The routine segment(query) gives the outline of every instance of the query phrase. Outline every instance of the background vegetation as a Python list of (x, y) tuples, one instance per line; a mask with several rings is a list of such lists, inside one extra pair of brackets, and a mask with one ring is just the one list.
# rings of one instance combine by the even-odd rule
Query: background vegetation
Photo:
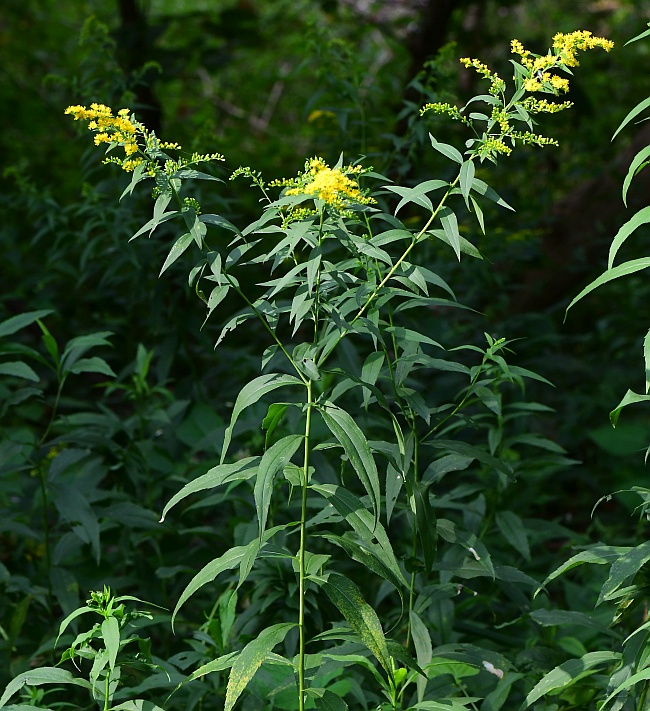
[[(555, 385), (527, 379), (525, 391), (509, 391), (510, 403), (528, 402), (530, 416), (516, 425), (516, 434), (535, 434), (546, 447), (511, 451), (521, 484), (509, 487), (497, 505), (525, 522), (523, 532), (505, 534), (505, 519), (484, 538), (504, 565), (520, 568), (538, 584), (579, 547), (600, 542), (628, 547), (645, 542), (646, 522), (633, 512), (639, 497), (623, 494), (592, 508), (602, 495), (646, 484), (643, 455), (650, 431), (643, 407), (627, 410), (615, 430), (607, 418), (628, 387), (643, 390), (641, 315), (650, 295), (643, 272), (591, 294), (563, 318), (566, 306), (605, 266), (608, 245), (619, 226), (647, 202), (648, 174), (640, 173), (624, 207), (619, 191), (632, 156), (650, 141), (647, 123), (636, 124), (609, 142), (626, 113), (647, 94), (645, 75), (650, 43), (623, 44), (650, 21), (650, 1), (442, 1), (275, 0), (66, 2), (8, 0), (0, 23), (1, 121), (0, 338), (4, 362), (30, 356), (35, 375), (18, 380), (4, 370), (0, 387), (0, 688), (26, 669), (59, 660), (51, 648), (61, 619), (104, 585), (172, 610), (192, 573), (243, 536), (251, 516), (250, 497), (241, 491), (193, 501), (173, 523), (157, 523), (163, 506), (179, 488), (218, 461), (222, 436), (238, 389), (259, 367), (250, 330), (235, 334), (214, 354), (211, 348), (229, 311), (201, 330), (203, 315), (180, 267), (157, 279), (174, 234), (163, 225), (150, 240), (127, 241), (150, 214), (146, 194), (118, 203), (126, 177), (101, 165), (101, 157), (63, 114), (66, 105), (96, 101), (116, 107), (128, 106), (161, 137), (193, 150), (225, 154), (220, 197), (196, 189), (204, 210), (245, 225), (258, 215), (257, 198), (226, 178), (240, 164), (261, 171), (267, 181), (297, 174), (307, 156), (320, 155), (332, 164), (364, 155), (377, 171), (405, 185), (450, 175), (448, 161), (428, 147), (428, 132), (459, 147), (465, 138), (457, 125), (418, 111), (428, 101), (464, 102), (479, 90), (476, 77), (459, 66), (458, 56), (477, 56), (508, 77), (509, 42), (514, 36), (541, 54), (555, 32), (587, 29), (616, 42), (612, 54), (586, 54), (572, 82), (572, 112), (546, 119), (545, 132), (558, 138), (561, 147), (520, 151), (483, 175), (517, 211), (486, 213), (487, 237), (466, 223), (462, 235), (479, 246), (486, 259), (457, 262), (445, 246), (428, 248), (426, 265), (443, 276), (469, 310), (426, 316), (426, 333), (440, 343), (485, 345), (484, 332), (513, 340), (507, 362), (534, 371)], [(502, 581), (495, 588), (477, 583), (477, 601), (463, 596), (449, 622), (441, 604), (434, 643), (478, 642), (507, 657), (516, 670), (530, 674), (531, 685), (564, 659), (618, 645), (646, 616), (642, 606), (614, 642), (605, 612), (562, 629), (555, 619), (531, 616), (532, 591)], [(229, 649), (213, 588), (205, 588), (178, 615), (175, 637), (167, 624), (150, 625), (154, 660), (171, 679), (163, 696), (200, 663)], [(554, 584), (543, 608), (593, 613), (603, 575), (582, 569)], [(255, 598), (256, 579), (240, 600), (233, 640), (247, 640), (254, 617), (283, 600), (280, 585), (266, 602)], [(259, 410), (243, 418), (236, 436), (241, 454), (263, 446)], [(461, 387), (452, 373), (442, 372), (421, 384), (447, 402)], [(539, 708), (590, 708), (592, 689), (575, 692)], [(463, 518), (468, 527), (490, 496), (490, 482), (484, 479)], [(627, 249), (631, 258), (647, 254), (647, 230), (640, 229)], [(171, 704), (202, 704), (203, 693), (191, 686)], [(274, 682), (263, 677), (255, 688), (257, 704)], [(134, 669), (132, 685), (147, 690), (145, 671)], [(406, 224), (421, 217), (413, 203), (401, 215)], [(459, 517), (467, 501), (441, 503)], [(488, 425), (476, 427), (475, 442), (485, 442)], [(36, 311), (43, 327), (34, 320), (9, 320)]]

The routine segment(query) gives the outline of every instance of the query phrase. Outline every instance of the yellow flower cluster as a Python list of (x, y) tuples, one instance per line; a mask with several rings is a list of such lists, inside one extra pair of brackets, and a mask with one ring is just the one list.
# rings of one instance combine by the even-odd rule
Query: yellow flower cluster
[(545, 113), (553, 114), (569, 108), (574, 105), (572, 101), (566, 101), (559, 103), (554, 103), (543, 100), (539, 100), (531, 96), (525, 99), (521, 102), (521, 106), (528, 112), (532, 114)]
[(116, 143), (124, 148), (125, 160), (114, 159), (110, 162), (117, 162), (126, 172), (131, 172), (145, 160), (141, 157), (129, 158), (139, 151), (138, 134), (143, 132), (141, 125), (130, 118), (130, 110), (126, 108), (119, 110), (115, 117), (111, 108), (102, 104), (92, 103), (89, 109), (81, 105), (70, 106), (65, 110), (65, 114), (73, 115), (74, 120), (88, 120), (88, 130), (95, 131), (94, 141), (95, 145)]
[(491, 71), (488, 66), (477, 59), (473, 59), (466, 57), (459, 60), (466, 68), (472, 67), (482, 76), (490, 81), (491, 85), (489, 91), (490, 94), (496, 96), (504, 91), (506, 86), (505, 81), (500, 78), (496, 73)]
[(435, 103), (429, 103), (422, 107), (420, 111), (420, 116), (429, 111), (439, 115), (444, 114), (455, 120), (459, 120), (465, 124), (469, 124), (468, 120), (461, 112), (459, 108), (448, 103), (437, 102)]
[(327, 205), (339, 211), (343, 211), (355, 204), (366, 204), (375, 203), (374, 199), (369, 197), (358, 187), (358, 176), (364, 172), (363, 166), (348, 166), (344, 168), (331, 168), (320, 158), (314, 158), (306, 162), (305, 171), (294, 179), (275, 181), (270, 185), (288, 186), (285, 195), (307, 195), (323, 201)]
[(490, 157), (491, 155), (501, 153), (509, 156), (512, 152), (512, 148), (506, 145), (501, 137), (495, 137), (489, 136), (482, 141), (476, 152), (480, 158)]
[(519, 40), (515, 39), (511, 40), (511, 52), (520, 56), (521, 63), (528, 71), (528, 75), (524, 80), (523, 87), (527, 92), (548, 91), (557, 95), (561, 91), (567, 92), (569, 88), (569, 79), (558, 77), (547, 70), (555, 68), (567, 70), (571, 67), (579, 66), (577, 52), (592, 49), (599, 47), (608, 52), (613, 48), (614, 44), (611, 40), (599, 37), (594, 37), (591, 32), (580, 30), (569, 33), (558, 33), (553, 38), (553, 52), (545, 55), (536, 55), (527, 50)]

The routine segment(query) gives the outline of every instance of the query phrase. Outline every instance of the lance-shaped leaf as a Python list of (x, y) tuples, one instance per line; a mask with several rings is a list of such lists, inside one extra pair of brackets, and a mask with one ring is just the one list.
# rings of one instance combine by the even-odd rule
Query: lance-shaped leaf
[(108, 656), (109, 669), (114, 670), (120, 643), (120, 636), (119, 623), (116, 617), (111, 616), (107, 618), (102, 622), (101, 629), (102, 636)]
[[(371, 553), (385, 566), (390, 570), (393, 580), (398, 581), (401, 585), (406, 586), (406, 581), (394, 555), (390, 541), (382, 524), (374, 521), (372, 516), (355, 495), (342, 487), (334, 485), (322, 485), (312, 484), (310, 488), (316, 491), (326, 498), (366, 544)], [(376, 539), (378, 546), (372, 544)]]
[(433, 148), (450, 159), (460, 164), (463, 164), (463, 158), (461, 153), (457, 149), (450, 145), (437, 141), (433, 135), (429, 134), (429, 135)]
[(415, 508), (417, 530), (417, 534), (421, 544), (424, 560), (425, 569), (427, 572), (431, 571), (435, 558), (435, 554), (437, 549), (437, 523), (435, 514), (429, 502), (428, 484), (424, 484), (420, 482), (413, 482), (413, 497)]
[(463, 455), (477, 460), (500, 471), (514, 481), (514, 477), (512, 467), (508, 464), (494, 457), (478, 447), (462, 442), (458, 442), (451, 440), (433, 440), (424, 444), (434, 447), (443, 449)]
[(24, 313), (10, 318), (0, 323), (0, 337), (4, 337), (12, 334), (52, 313), (54, 311), (48, 309)]
[(373, 654), (387, 673), (392, 678), (392, 667), (390, 655), (387, 644), (377, 613), (364, 599), (356, 585), (346, 577), (338, 574), (329, 574), (327, 580), (322, 583), (322, 588), (359, 637), (361, 641)]
[(233, 481), (249, 479), (253, 476), (260, 462), (260, 457), (248, 457), (231, 464), (221, 464), (210, 469), (207, 473), (188, 483), (170, 499), (164, 508), (160, 521), (162, 522), (171, 508), (189, 495), (199, 491), (216, 487)]
[(644, 395), (636, 393), (632, 390), (628, 390), (623, 398), (616, 408), (610, 412), (610, 420), (613, 427), (616, 427), (618, 422), (621, 410), (628, 405), (635, 404), (641, 402), (646, 402), (650, 401), (650, 395)]
[(221, 464), (224, 460), (232, 437), (232, 432), (235, 424), (239, 416), (243, 410), (256, 402), (265, 394), (281, 387), (288, 385), (302, 385), (302, 382), (294, 376), (283, 374), (274, 373), (262, 375), (256, 378), (244, 386), (237, 397), (229, 425), (225, 432), (221, 457)]
[(192, 234), (188, 232), (179, 237), (172, 247), (163, 265), (159, 274), (159, 277), (184, 253), (192, 242), (193, 238)]
[(622, 195), (624, 203), (627, 207), (627, 193), (633, 178), (641, 168), (645, 167), (650, 157), (650, 145), (644, 148), (638, 153), (636, 154), (629, 167), (628, 172), (624, 180), (622, 191)]
[(455, 213), (449, 208), (445, 206), (440, 209), (439, 214), (440, 220), (446, 237), (453, 249), (459, 261), (461, 257), (460, 237), (457, 219)]
[(460, 188), (468, 209), (470, 209), (469, 196), (472, 189), (475, 172), (475, 168), (473, 160), (464, 161), (461, 167), (459, 177)]
[(9, 362), (0, 363), (0, 375), (16, 377), (28, 380), (34, 382), (39, 382), (40, 378), (32, 368), (23, 362), (17, 361), (11, 361)]
[(224, 711), (230, 711), (243, 691), (274, 647), (285, 639), (286, 634), (297, 624), (295, 623), (281, 623), (273, 625), (262, 631), (258, 637), (247, 644), (243, 649), (232, 666), (228, 681)]
[(617, 129), (612, 137), (612, 141), (616, 137), (621, 130), (631, 121), (643, 111), (650, 106), (650, 97), (648, 97), (632, 109), (623, 120)]
[(255, 539), (245, 546), (237, 546), (232, 548), (223, 555), (213, 560), (203, 567), (194, 577), (187, 586), (181, 595), (174, 609), (171, 619), (172, 629), (173, 629), (175, 618), (180, 608), (195, 592), (203, 586), (212, 581), (223, 571), (233, 569), (239, 566), (251, 547), (259, 547), (259, 539)]
[(263, 535), (265, 529), (275, 476), (280, 471), (285, 467), (300, 446), (304, 439), (303, 435), (288, 435), (271, 446), (264, 454), (261, 459), (254, 487), (254, 495), (259, 525), (259, 537)]
[(581, 291), (571, 302), (567, 308), (566, 312), (585, 296), (600, 286), (622, 276), (634, 273), (644, 269), (650, 267), (650, 258), (645, 257), (626, 262), (616, 267), (609, 269), (602, 274)]
[(621, 658), (621, 654), (613, 652), (593, 652), (586, 654), (579, 659), (572, 659), (556, 667), (552, 671), (545, 675), (526, 697), (524, 708), (526, 708), (543, 696), (556, 689), (567, 688), (583, 677), (592, 674), (597, 667), (616, 661)]
[(348, 706), (345, 701), (330, 690), (323, 690), (322, 696), (315, 696), (314, 701), (317, 711), (348, 711)]
[(628, 222), (621, 226), (614, 238), (610, 247), (608, 259), (608, 270), (612, 270), (614, 260), (619, 249), (628, 237), (641, 225), (650, 222), (650, 206), (646, 206), (635, 214)]
[(615, 562), (619, 557), (632, 550), (630, 547), (620, 547), (596, 545), (591, 548), (576, 554), (549, 575), (544, 581), (539, 589), (535, 594), (553, 580), (569, 570), (586, 563), (602, 565)]
[(513, 211), (515, 210), (504, 200), (486, 183), (478, 178), (474, 178), (472, 182), (472, 190), (477, 193), (489, 199), (499, 205)]
[(379, 518), (380, 502), (380, 489), (378, 472), (366, 437), (350, 415), (345, 411), (330, 403), (319, 409), (325, 423), (335, 437), (342, 446), (352, 466), (357, 474), (370, 498), (374, 513), (376, 526)]
[(91, 684), (84, 679), (74, 677), (69, 671), (56, 667), (43, 667), (24, 672), (15, 677), (7, 686), (0, 700), (0, 708), (4, 706), (11, 697), (25, 686), (37, 686), (45, 684), (70, 684), (79, 686), (88, 689), (92, 688)]
[(650, 541), (647, 541), (626, 552), (616, 559), (612, 564), (608, 578), (602, 587), (596, 604), (598, 605), (605, 601), (615, 598), (618, 590), (626, 581), (634, 576), (650, 559)]
[[(432, 658), (432, 643), (428, 629), (419, 616), (413, 609), (409, 612), (410, 627), (417, 658), (418, 665), (422, 668), (426, 668)], [(418, 701), (422, 701), (425, 693), (427, 681), (426, 677), (419, 676), (417, 680), (417, 685)]]

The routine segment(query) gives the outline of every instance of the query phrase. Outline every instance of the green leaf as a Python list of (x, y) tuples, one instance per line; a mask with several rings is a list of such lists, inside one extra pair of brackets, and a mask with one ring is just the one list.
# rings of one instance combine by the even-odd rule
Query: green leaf
[(288, 435), (278, 441), (264, 453), (260, 462), (254, 488), (254, 495), (259, 525), (259, 535), (261, 539), (265, 529), (273, 488), (273, 484), (276, 474), (286, 466), (304, 440), (304, 435)]
[(116, 617), (111, 616), (107, 618), (102, 622), (101, 631), (108, 657), (110, 669), (114, 670), (120, 643), (120, 631), (118, 621)]
[(172, 247), (159, 273), (159, 277), (184, 253), (192, 242), (193, 238), (192, 234), (188, 232), (179, 237)]
[(449, 208), (445, 206), (440, 210), (439, 214), (440, 220), (444, 230), (445, 235), (449, 243), (453, 248), (459, 261), (460, 261), (461, 250), (460, 245), (460, 237), (457, 219), (455, 213)]
[(288, 385), (303, 385), (302, 381), (294, 376), (283, 374), (274, 373), (262, 375), (256, 378), (244, 386), (237, 397), (233, 410), (230, 423), (225, 432), (220, 464), (224, 462), (231, 439), (234, 426), (239, 416), (243, 410), (256, 402), (265, 394), (281, 387)]
[(571, 659), (556, 667), (542, 678), (526, 697), (524, 708), (528, 707), (543, 696), (557, 689), (563, 689), (570, 686), (581, 678), (593, 673), (597, 667), (616, 661), (621, 658), (621, 654), (612, 652), (592, 652), (586, 654), (579, 659)]
[(650, 258), (646, 257), (629, 261), (606, 271), (581, 291), (571, 302), (567, 308), (565, 313), (565, 317), (571, 307), (589, 293), (600, 286), (622, 276), (634, 273), (646, 268), (650, 267)]
[(433, 148), (448, 158), (460, 164), (463, 164), (463, 158), (461, 153), (457, 149), (450, 145), (443, 143), (437, 141), (431, 133), (429, 135)]
[(322, 696), (316, 696), (314, 699), (315, 706), (318, 711), (348, 711), (348, 706), (344, 700), (329, 690), (324, 690)]
[(611, 635), (616, 636), (615, 632), (600, 622), (591, 615), (573, 610), (550, 610), (542, 608), (529, 613), (529, 617), (538, 624), (545, 627), (556, 626), (561, 627), (565, 627), (573, 625), (585, 627)]
[(73, 374), (88, 373), (86, 372), (97, 373), (111, 377), (117, 377), (105, 360), (96, 356), (88, 358), (80, 358), (70, 369), (65, 371)]
[(641, 402), (646, 402), (650, 401), (650, 395), (644, 395), (638, 394), (631, 390), (628, 390), (623, 398), (616, 408), (610, 412), (610, 420), (613, 427), (617, 426), (621, 410), (625, 407), (631, 404), (635, 404)]
[(621, 227), (614, 238), (610, 247), (608, 261), (608, 270), (612, 270), (615, 257), (619, 249), (629, 235), (637, 229), (641, 225), (650, 222), (650, 206), (646, 206), (635, 214), (632, 218)]
[(622, 683), (608, 696), (603, 705), (603, 708), (620, 692), (640, 682), (650, 679), (650, 668), (646, 668), (641, 671), (629, 677)]
[(433, 440), (423, 443), (429, 446), (455, 452), (461, 455), (475, 459), (502, 472), (512, 480), (514, 480), (514, 473), (510, 465), (490, 455), (482, 449), (463, 442), (458, 442), (451, 440)]
[(162, 711), (164, 710), (153, 702), (141, 699), (135, 699), (126, 701), (116, 706), (111, 706), (111, 711)]
[(262, 631), (258, 637), (247, 644), (243, 649), (232, 666), (228, 681), (224, 711), (230, 711), (241, 694), (274, 647), (285, 639), (286, 634), (297, 624), (295, 623), (281, 623), (273, 625)]
[(80, 489), (71, 483), (63, 483), (53, 482), (49, 485), (53, 501), (59, 513), (63, 519), (72, 524), (79, 523), (91, 545), (97, 565), (100, 560), (100, 551), (99, 538), (100, 534), (99, 523), (95, 511)]
[(234, 225), (226, 219), (218, 215), (214, 214), (204, 214), (199, 216), (199, 220), (204, 223), (218, 226), (228, 230), (236, 234), (241, 236), (240, 230)]
[(40, 378), (32, 368), (23, 362), (17, 361), (6, 362), (0, 363), (0, 375), (22, 378), (34, 382), (39, 382)]
[(612, 141), (616, 137), (621, 130), (631, 121), (643, 111), (650, 106), (650, 96), (635, 106), (627, 115), (623, 120), (617, 129), (612, 137)]
[(5, 706), (8, 700), (25, 686), (37, 686), (45, 684), (72, 684), (87, 689), (93, 688), (90, 683), (84, 679), (74, 677), (69, 671), (56, 667), (42, 667), (24, 672), (15, 677), (7, 686), (0, 700), (0, 708)]
[(52, 313), (54, 310), (48, 309), (46, 310), (41, 310), (24, 313), (10, 318), (0, 323), (0, 338), (10, 335), (26, 327)]
[(382, 628), (376, 612), (364, 599), (356, 585), (346, 577), (338, 574), (330, 574), (322, 587), (330, 599), (360, 638), (361, 642), (372, 652), (386, 672), (392, 679), (392, 669), (391, 660)]
[[(428, 629), (419, 616), (413, 609), (409, 614), (410, 627), (418, 663), (421, 668), (425, 668), (431, 662), (432, 656), (432, 643)], [(417, 680), (417, 687), (418, 701), (422, 701), (425, 693), (427, 683), (427, 679), (420, 676)]]
[(626, 581), (634, 576), (650, 558), (650, 541), (646, 541), (638, 546), (632, 548), (615, 559), (612, 564), (608, 578), (601, 588), (599, 596), (596, 604), (598, 605), (605, 601), (610, 600), (614, 597), (616, 592)]
[(627, 193), (632, 181), (632, 180), (640, 168), (647, 164), (647, 159), (650, 158), (650, 144), (636, 154), (631, 163), (623, 183), (622, 194), (623, 202), (627, 207)]
[[(458, 245), (461, 252), (474, 258), (483, 260), (483, 257), (479, 250), (470, 242), (459, 234), (458, 241)], [(438, 229), (432, 229), (425, 233), (429, 238), (434, 237), (448, 245), (453, 247), (453, 245), (445, 231)]]
[(418, 482), (414, 482), (413, 487), (413, 497), (414, 501), (417, 530), (417, 534), (421, 544), (424, 560), (424, 565), (427, 572), (431, 571), (435, 559), (435, 555), (437, 548), (437, 538), (436, 517), (430, 504), (428, 492), (428, 485)]
[(485, 197), (499, 205), (513, 211), (515, 210), (504, 200), (486, 183), (478, 178), (474, 178), (472, 184), (472, 190), (480, 195)]
[(387, 564), (383, 559), (383, 552), (380, 546), (376, 545), (363, 545), (349, 538), (328, 533), (316, 534), (342, 548), (351, 558), (389, 582), (396, 588), (401, 598), (402, 594), (401, 589), (405, 582), (401, 576), (397, 576), (394, 571), (393, 560)]
[(203, 665), (190, 674), (187, 679), (183, 681), (181, 685), (202, 677), (210, 673), (221, 671), (231, 668), (235, 660), (240, 653), (239, 651), (234, 651), (222, 656)]
[(520, 517), (509, 511), (497, 511), (495, 518), (497, 526), (508, 543), (523, 556), (526, 560), (530, 560), (530, 550), (525, 528)]
[(238, 567), (247, 554), (249, 548), (260, 545), (258, 539), (254, 539), (245, 546), (237, 546), (232, 548), (218, 558), (214, 559), (206, 565), (194, 576), (181, 595), (174, 609), (171, 619), (172, 629), (173, 629), (175, 617), (183, 604), (200, 588), (208, 583), (213, 581), (220, 573), (226, 570), (230, 570)]
[(262, 423), (262, 429), (266, 431), (265, 443), (265, 447), (268, 448), (272, 435), (277, 427), (283, 419), (288, 407), (288, 405), (284, 403), (274, 403), (268, 406), (267, 413)]
[(469, 196), (472, 189), (475, 172), (475, 168), (473, 160), (464, 161), (461, 167), (459, 176), (460, 188), (468, 209), (470, 209)]
[(210, 469), (207, 473), (188, 483), (170, 499), (164, 508), (159, 522), (163, 522), (170, 509), (191, 494), (203, 490), (216, 487), (233, 481), (250, 479), (255, 473), (260, 461), (260, 457), (248, 457), (231, 464), (220, 464)]
[(92, 612), (96, 613), (95, 609), (85, 606), (78, 608), (69, 614), (60, 624), (58, 634), (55, 643), (55, 647), (57, 646), (59, 637), (60, 637), (71, 622), (78, 617), (88, 612)]
[(351, 464), (358, 476), (370, 498), (375, 518), (375, 526), (378, 522), (380, 505), (380, 489), (378, 472), (366, 437), (350, 415), (345, 411), (332, 404), (327, 404), (319, 409), (323, 419), (328, 428), (342, 446)]
[[(407, 585), (396, 559), (389, 539), (383, 526), (379, 522), (375, 522), (371, 514), (354, 494), (342, 487), (334, 485), (324, 485), (312, 484), (310, 488), (324, 496), (342, 517), (346, 520), (361, 539), (366, 542), (373, 555), (389, 569), (394, 579), (400, 582), (403, 586)], [(382, 551), (380, 553), (372, 544), (375, 539)]]
[(553, 580), (569, 570), (586, 563), (602, 565), (612, 563), (625, 553), (632, 549), (629, 547), (618, 547), (610, 546), (596, 545), (591, 548), (575, 555), (554, 571), (543, 581), (541, 588), (545, 587), (547, 583)]

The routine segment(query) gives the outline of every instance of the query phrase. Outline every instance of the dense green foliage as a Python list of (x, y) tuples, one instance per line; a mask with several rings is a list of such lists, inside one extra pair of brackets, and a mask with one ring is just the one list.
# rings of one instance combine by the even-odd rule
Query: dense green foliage
[[(102, 4), (70, 3), (54, 24), (49, 3), (8, 3), (3, 99), (17, 110), (0, 139), (4, 166), (0, 323), (0, 688), (0, 705), (58, 709), (66, 705), (148, 711), (162, 708), (325, 709), (550, 709), (645, 709), (648, 677), (646, 490), (642, 463), (649, 431), (640, 403), (648, 400), (649, 337), (644, 343), (646, 378), (633, 378), (644, 333), (636, 315), (647, 301), (644, 182), (648, 151), (642, 123), (627, 156), (624, 143), (647, 113), (642, 66), (650, 46), (647, 37), (622, 48), (643, 26), (645, 3), (618, 2), (584, 11), (570, 3), (541, 3), (533, 18), (522, 3), (466, 2), (447, 18), (444, 47), (419, 67), (413, 34), (421, 13), (407, 3), (362, 10), (353, 2), (258, 2), (120, 4), (120, 15)], [(510, 84), (509, 41), (514, 36), (543, 57), (552, 34), (584, 27), (616, 40), (614, 52), (585, 55), (571, 80), (572, 110), (555, 117), (525, 101), (525, 82), (538, 75), (523, 61), (507, 94), (495, 78), (457, 68), (458, 56), (478, 56)], [(92, 102), (131, 107), (146, 161), (129, 175), (101, 162), (103, 152), (77, 136), (64, 106)], [(612, 164), (630, 211), (602, 213), (593, 189), (571, 191), (597, 171), (602, 184)], [(560, 140), (559, 148), (517, 146), (512, 156), (499, 156), (516, 123)], [(554, 256), (553, 230), (582, 232), (565, 214), (593, 214), (593, 244), (571, 243)], [(465, 124), (434, 116), (489, 90), (487, 103), (469, 105), (477, 143)], [(575, 273), (566, 291), (553, 291), (558, 260)], [(574, 298), (601, 270), (614, 233), (607, 272)], [(632, 260), (612, 266), (623, 241)], [(183, 144), (181, 152), (159, 143), (156, 136)], [(190, 155), (224, 153), (225, 163)], [(155, 183), (153, 219), (147, 203)]]

